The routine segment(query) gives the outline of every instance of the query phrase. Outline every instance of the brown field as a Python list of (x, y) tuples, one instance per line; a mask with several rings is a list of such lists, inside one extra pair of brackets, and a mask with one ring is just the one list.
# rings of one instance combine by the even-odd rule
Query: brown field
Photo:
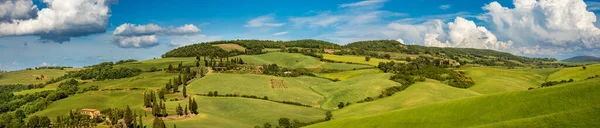
[(212, 46), (216, 46), (221, 48), (227, 51), (237, 50), (244, 51), (246, 48), (237, 44), (217, 44)]

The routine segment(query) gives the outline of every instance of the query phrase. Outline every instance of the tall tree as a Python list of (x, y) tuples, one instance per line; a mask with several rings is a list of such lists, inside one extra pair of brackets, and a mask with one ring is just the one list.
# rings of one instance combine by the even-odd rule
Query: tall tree
[(185, 105), (184, 114), (187, 115), (188, 115), (188, 107), (189, 106)]
[(183, 88), (182, 93), (184, 98), (187, 98), (186, 89), (187, 91), (186, 86), (183, 86)]
[(132, 123), (134, 119), (133, 114), (132, 116), (132, 112), (129, 106), (130, 105), (127, 105), (124, 116), (124, 120), (126, 125), (131, 127), (133, 126)]
[(194, 98), (192, 104), (191, 109), (192, 113), (197, 114), (198, 114), (198, 113), (197, 109), (198, 111), (198, 106), (195, 99)]
[(168, 70), (168, 71), (172, 71), (173, 70), (173, 66), (170, 64), (169, 63)]
[(155, 116), (153, 123), (153, 128), (166, 128), (164, 121), (160, 118), (156, 117)]
[(143, 125), (143, 121), (141, 113), (139, 116), (139, 128), (143, 128), (146, 126)]
[(176, 110), (177, 114), (180, 116), (184, 115), (183, 114), (183, 107), (182, 109), (181, 104), (179, 104)]

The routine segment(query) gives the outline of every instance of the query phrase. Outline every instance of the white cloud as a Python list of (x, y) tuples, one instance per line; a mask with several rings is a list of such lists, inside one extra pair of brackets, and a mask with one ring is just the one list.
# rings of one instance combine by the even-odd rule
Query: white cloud
[(17, 65), (18, 63), (15, 61), (12, 62), (13, 65)]
[(10, 22), (13, 20), (21, 20), (33, 18), (37, 16), (37, 6), (33, 5), (33, 1), (29, 0), (4, 0), (0, 1), (0, 22)]
[(286, 31), (282, 32), (278, 32), (271, 35), (275, 36), (278, 36), (288, 34), (288, 32)]
[(440, 5), (439, 8), (443, 10), (446, 10), (451, 8), (451, 5), (447, 4), (443, 5)]
[(187, 24), (183, 26), (179, 27), (174, 27), (164, 28), (160, 26), (155, 24), (138, 25), (126, 23), (119, 26), (113, 31), (113, 35), (116, 36), (133, 36), (154, 35), (158, 35), (156, 34), (165, 35), (190, 35), (198, 33), (202, 31), (194, 25), (192, 24)]
[(349, 7), (354, 7), (369, 6), (382, 3), (386, 1), (387, 0), (363, 0), (365, 1), (356, 2), (354, 3), (342, 4), (338, 7), (342, 8)]
[[(22, 13), (30, 13), (34, 11), (30, 10), (26, 10), (36, 7), (23, 0), (19, 0), (14, 3), (21, 1), (26, 2), (17, 7), (8, 9), (1, 7), (0, 10), (6, 9), (9, 12), (13, 13), (18, 12), (18, 17), (12, 17), (12, 15), (8, 18), (12, 18), (11, 22), (0, 21), (0, 37), (7, 36), (11, 36), (32, 35), (39, 36), (42, 40), (46, 40), (60, 42), (70, 41), (70, 37), (76, 37), (105, 32), (109, 16), (110, 9), (106, 0), (43, 0), (49, 6), (38, 11), (37, 12), (37, 17), (28, 19), (20, 19), (23, 18), (28, 18)], [(2, 5), (7, 5), (6, 2)], [(18, 10), (25, 10), (23, 11), (16, 11)]]
[(279, 27), (285, 25), (285, 23), (276, 23), (274, 20), (274, 15), (270, 14), (268, 15), (262, 16), (252, 19), (249, 21), (248, 21), (246, 25), (243, 26), (247, 27)]
[(405, 41), (399, 38), (395, 40), (399, 42), (401, 42), (399, 43), (406, 44), (403, 42)]
[(493, 2), (483, 7), (483, 9), (488, 11), (484, 16), (485, 20), (492, 23), (496, 34), (501, 37), (509, 39), (519, 43), (520, 47), (533, 49), (522, 53), (548, 53), (546, 52), (530, 52), (533, 51), (542, 51), (534, 49), (546, 49), (551, 48), (555, 51), (562, 50), (559, 48), (574, 49), (578, 48), (591, 49), (600, 48), (599, 42), (595, 40), (600, 37), (600, 30), (595, 25), (597, 18), (595, 14), (586, 9), (587, 6), (585, 2), (581, 0), (514, 0), (515, 8), (504, 7), (497, 2)]
[(170, 47), (171, 46), (177, 47), (181, 45), (180, 44), (176, 42), (175, 43), (172, 39), (169, 43)]
[(189, 36), (196, 35), (202, 31), (194, 25), (190, 24), (185, 25), (180, 27), (170, 27), (166, 28), (159, 26), (155, 24), (137, 25), (133, 24), (125, 23), (116, 28), (113, 32), (113, 36), (114, 40), (113, 43), (122, 48), (147, 48), (157, 46), (159, 41), (158, 42), (157, 35), (170, 36)]
[(54, 66), (56, 66), (56, 64), (52, 64), (45, 62), (44, 62), (40, 64), (41, 67)]
[(496, 36), (492, 33), (482, 26), (477, 26), (473, 21), (467, 20), (461, 17), (457, 17), (453, 22), (448, 23), (448, 32), (447, 36), (448, 40), (444, 43), (438, 41), (439, 33), (427, 33), (423, 43), (428, 46), (447, 47), (477, 48), (484, 49), (505, 50), (511, 47), (513, 43), (512, 41), (502, 42), (504, 41), (498, 41)]
[(114, 39), (114, 43), (120, 47), (123, 48), (147, 48), (159, 45), (158, 40), (155, 35), (146, 35), (144, 36), (135, 36), (131, 37), (119, 36), (115, 36)]

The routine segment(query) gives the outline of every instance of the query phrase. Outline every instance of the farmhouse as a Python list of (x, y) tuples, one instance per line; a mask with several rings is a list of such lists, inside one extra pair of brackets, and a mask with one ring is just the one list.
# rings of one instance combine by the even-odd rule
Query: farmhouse
[(87, 109), (81, 109), (80, 112), (82, 114), (88, 115), (92, 118), (94, 118), (101, 115), (100, 111), (96, 109), (89, 109), (85, 108)]

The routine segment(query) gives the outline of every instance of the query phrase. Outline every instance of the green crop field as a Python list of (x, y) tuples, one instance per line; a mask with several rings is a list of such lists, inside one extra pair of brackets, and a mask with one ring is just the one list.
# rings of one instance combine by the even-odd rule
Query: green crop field
[(381, 91), (389, 87), (402, 85), (388, 79), (393, 74), (387, 74), (379, 73), (381, 74), (376, 74), (365, 76), (356, 77), (336, 82), (325, 84), (321, 84), (317, 86), (311, 87), (320, 94), (324, 96), (325, 100), (321, 101), (321, 107), (325, 109), (333, 109), (337, 108), (337, 104), (341, 102), (347, 102), (354, 103), (365, 98), (379, 95)]
[(544, 81), (546, 77), (544, 74), (539, 74), (532, 72), (526, 72), (518, 70), (511, 70), (498, 68), (482, 67), (472, 67), (470, 68), (465, 68), (460, 70), (465, 70), (467, 76), (472, 77), (476, 81), (474, 86), (473, 86), (468, 89), (479, 93), (486, 94), (511, 91), (527, 90), (530, 87), (539, 87)]
[(554, 73), (552, 73), (548, 79), (550, 81), (555, 81), (568, 80), (572, 78), (573, 80), (578, 81), (583, 80), (591, 76), (600, 75), (600, 64), (594, 64), (596, 65), (591, 65), (585, 66), (588, 68), (584, 70), (582, 67), (576, 67), (564, 68)]
[(325, 73), (317, 74), (317, 76), (318, 76), (330, 79), (346, 80), (347, 79), (356, 77), (365, 76), (381, 73), (383, 73), (384, 72), (378, 69), (364, 69), (362, 70), (353, 70), (341, 72), (331, 73)]
[[(318, 101), (322, 99), (323, 97), (309, 88), (318, 84), (331, 82), (331, 81), (324, 79), (312, 77), (279, 77), (263, 75), (245, 74), (212, 74), (197, 80), (188, 85), (188, 93), (193, 94), (206, 94), (210, 91), (218, 91), (219, 94), (230, 94), (249, 95), (253, 95), (261, 97), (266, 96), (270, 99), (282, 101), (293, 101), (308, 105), (318, 105)], [(283, 80), (287, 88), (272, 88), (271, 79), (279, 80)]]
[[(170, 63), (172, 65), (176, 68), (181, 62), (184, 66), (195, 66), (196, 64), (196, 58), (194, 57), (180, 57), (178, 58), (160, 58), (147, 60), (136, 62), (132, 62), (123, 64), (119, 64), (114, 66), (116, 68), (124, 67), (131, 68), (137, 68), (146, 71), (150, 70), (153, 66), (159, 69), (167, 69)], [(202, 65), (204, 65), (204, 61), (202, 61), (198, 62)]]
[(367, 68), (371, 66), (363, 65), (349, 64), (341, 63), (328, 63), (319, 61), (317, 58), (300, 54), (294, 53), (271, 52), (266, 54), (256, 55), (245, 55), (239, 56), (247, 63), (255, 65), (277, 64), (279, 66), (293, 68), (320, 68), (333, 69), (348, 70), (362, 68)]
[[(263, 124), (268, 122), (273, 125), (278, 125), (277, 119), (284, 117), (289, 118), (292, 120), (296, 119), (302, 121), (312, 121), (322, 119), (325, 117), (324, 111), (319, 109), (289, 105), (262, 100), (242, 98), (220, 97), (207, 97), (195, 96), (199, 106), (199, 114), (193, 117), (166, 121), (168, 127), (172, 127), (174, 123), (179, 127), (239, 127), (252, 127), (258, 125), (262, 126)], [(187, 101), (179, 101), (175, 102), (167, 102), (167, 108), (173, 108), (180, 103), (183, 105), (187, 104)], [(144, 124), (152, 124), (151, 120), (149, 120)]]
[(55, 117), (59, 115), (65, 115), (70, 111), (74, 109), (88, 108), (101, 110), (108, 108), (124, 108), (128, 105), (135, 111), (141, 111), (143, 103), (143, 91), (95, 91), (69, 96), (68, 98), (57, 101), (54, 102), (45, 109), (41, 111), (35, 113), (32, 115), (40, 115), (52, 117)]
[(600, 101), (600, 97), (597, 92), (600, 91), (600, 79), (593, 79), (565, 84), (552, 87), (523, 91), (512, 92), (488, 95), (449, 101), (398, 110), (386, 113), (370, 116), (350, 118), (335, 119), (332, 121), (309, 126), (310, 127), (323, 127), (327, 128), (346, 127), (397, 127), (401, 126), (420, 127), (594, 127), (600, 125), (600, 119), (597, 118), (600, 113), (600, 105), (596, 101)]
[[(389, 62), (393, 60), (380, 59), (376, 58), (371, 58), (370, 61), (366, 61), (364, 56), (350, 56), (348, 55), (344, 56), (328, 54), (323, 54), (323, 58), (327, 60), (330, 60), (338, 62), (348, 62), (360, 64), (365, 64), (369, 65), (376, 66), (381, 62)], [(403, 62), (401, 61), (395, 61), (398, 62)]]
[[(53, 79), (51, 78), (56, 78), (64, 75), (66, 72), (65, 70), (51, 69), (42, 69), (38, 70), (22, 70), (10, 72), (0, 72), (0, 85), (15, 84), (35, 84), (44, 83), (47, 81)], [(36, 80), (36, 77), (41, 77), (42, 74), (44, 77), (44, 79), (38, 80)]]
[(81, 85), (82, 88), (88, 87), (94, 85), (98, 86), (101, 89), (127, 88), (142, 88), (157, 89), (165, 87), (165, 84), (171, 79), (178, 77), (178, 75), (174, 73), (166, 73), (162, 71), (157, 71), (159, 72), (151, 72), (143, 73), (137, 76), (129, 78), (118, 79), (112, 80), (97, 81)]
[(393, 110), (416, 106), (457, 99), (481, 95), (481, 94), (465, 89), (461, 89), (452, 87), (434, 80), (427, 80), (424, 82), (418, 82), (405, 90), (397, 93), (389, 97), (369, 102), (354, 104), (333, 112), (335, 118), (362, 117), (362, 116), (378, 114), (391, 111)]

